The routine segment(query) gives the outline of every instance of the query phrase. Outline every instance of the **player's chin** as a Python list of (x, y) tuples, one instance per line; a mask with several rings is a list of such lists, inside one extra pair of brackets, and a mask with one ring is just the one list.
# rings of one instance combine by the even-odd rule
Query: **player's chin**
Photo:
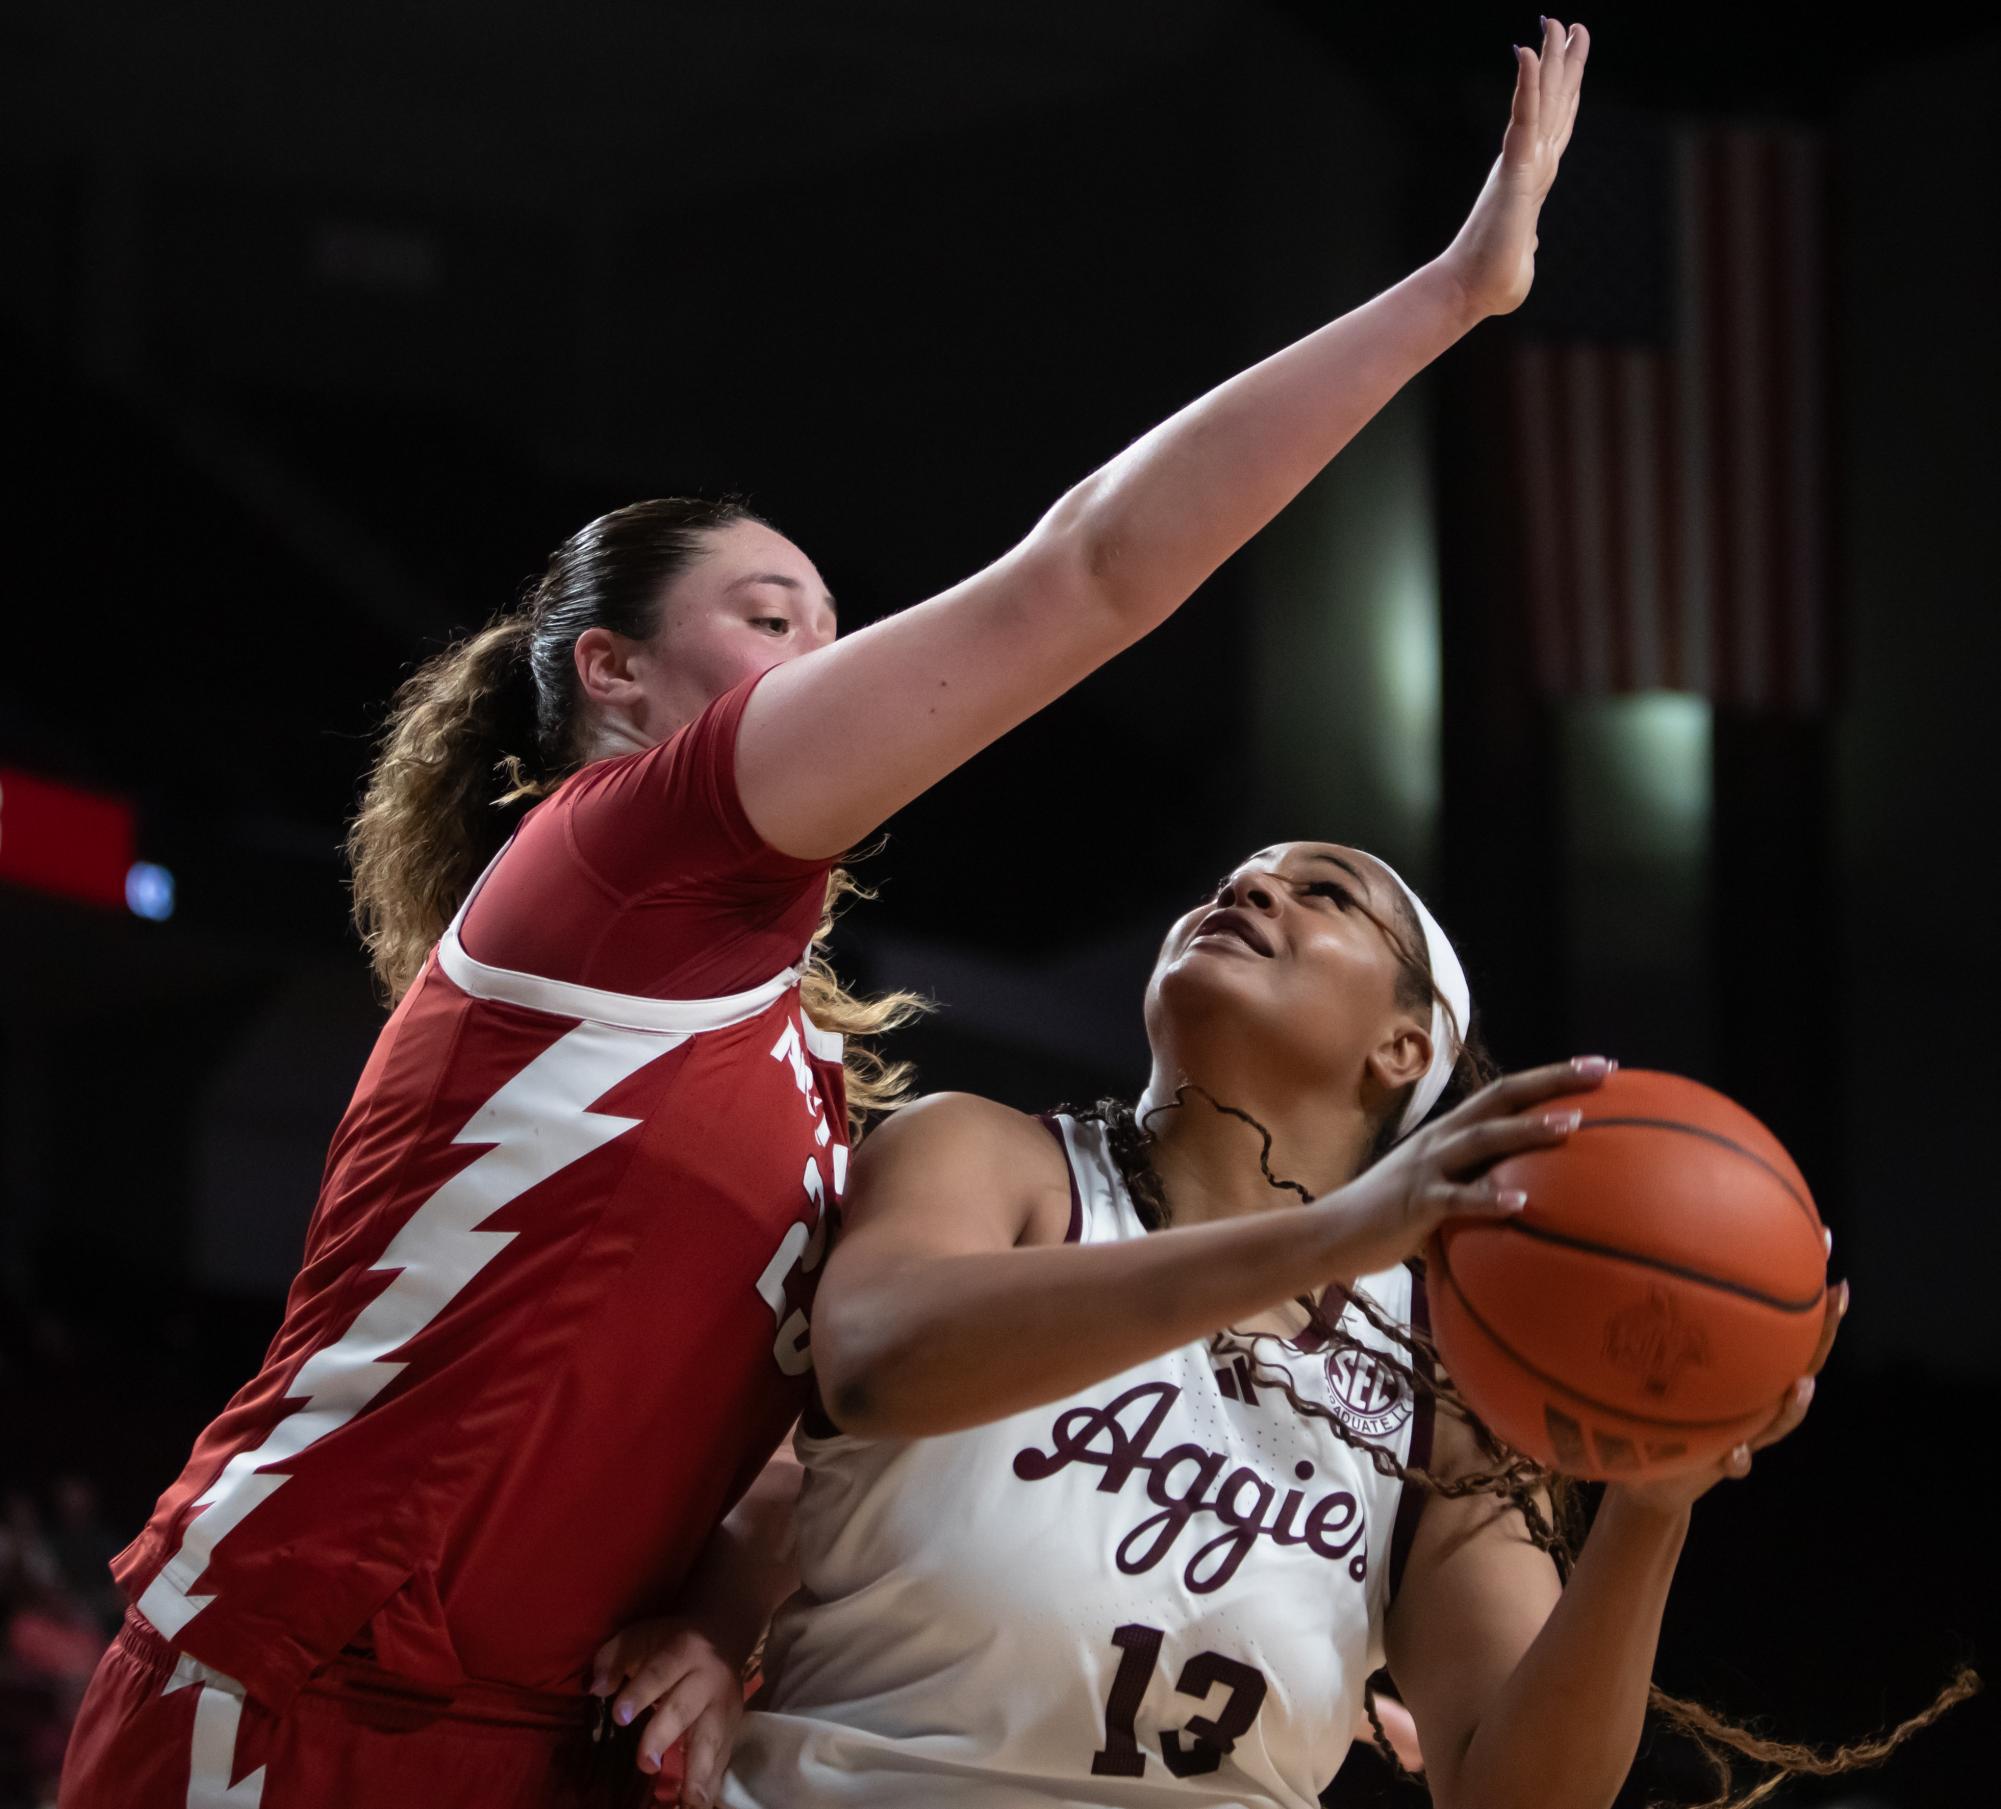
[(1250, 1035), (1256, 1042), (1283, 1031), (1286, 1018), (1285, 977), (1275, 961), (1239, 945), (1236, 951), (1212, 948), (1207, 940), (1175, 956), (1156, 972), (1153, 987), (1157, 1009), (1186, 1029)]
[(1233, 938), (1212, 936), (1194, 939), (1166, 960), (1156, 972), (1156, 983), (1164, 997), (1209, 995), (1268, 995), (1275, 978), (1275, 962)]

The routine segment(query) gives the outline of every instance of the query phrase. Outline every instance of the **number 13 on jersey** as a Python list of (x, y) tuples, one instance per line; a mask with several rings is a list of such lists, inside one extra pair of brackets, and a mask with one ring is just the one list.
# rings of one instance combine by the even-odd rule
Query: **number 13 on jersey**
[[(1227, 1691), (1214, 1714), (1191, 1714), (1178, 1729), (1162, 1729), (1159, 1735), (1161, 1756), (1169, 1771), (1179, 1778), (1212, 1773), (1254, 1723), (1267, 1693), (1267, 1680), (1254, 1666), (1207, 1650), (1188, 1659), (1174, 1685), (1178, 1694), (1204, 1704), (1220, 1685)], [(1112, 1643), (1121, 1650), (1121, 1659), (1105, 1705), (1105, 1745), (1092, 1757), (1091, 1772), (1095, 1776), (1140, 1777), (1148, 1760), (1137, 1739), (1135, 1720), (1159, 1661), (1164, 1631), (1141, 1623), (1128, 1623), (1113, 1630)]]

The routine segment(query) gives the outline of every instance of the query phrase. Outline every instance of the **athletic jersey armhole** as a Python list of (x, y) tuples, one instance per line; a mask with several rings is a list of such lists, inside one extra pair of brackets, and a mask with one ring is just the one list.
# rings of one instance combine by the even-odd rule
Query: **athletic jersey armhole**
[(1055, 1140), (1064, 1165), (1070, 1200), (1070, 1214), (1064, 1242), (1073, 1245), (1081, 1241), (1083, 1225), (1082, 1199), (1072, 1155), (1062, 1126), (1053, 1112), (1037, 1114), (1038, 1120)]
[(771, 882), (823, 873), (832, 863), (791, 856), (767, 844), (748, 817), (736, 781), (736, 750), (744, 711), (767, 668), (712, 699), (690, 723), (654, 747), (606, 761), (577, 775), (566, 816), (565, 838), (572, 855), (609, 897), (636, 903), (687, 883), (690, 877), (742, 875)]
[[(1405, 1480), (1401, 1486), (1392, 1534), (1386, 1602), (1394, 1603), (1428, 1494), (1423, 1484)], [(1429, 1358), (1420, 1353), (1415, 1356), (1413, 1365), (1423, 1385), (1415, 1393), (1407, 1467), (1427, 1470), (1431, 1464), (1436, 1400), (1431, 1387), (1437, 1379)], [(1424, 1277), (1415, 1267), (1410, 1268), (1410, 1325), (1428, 1339), (1430, 1327)]]

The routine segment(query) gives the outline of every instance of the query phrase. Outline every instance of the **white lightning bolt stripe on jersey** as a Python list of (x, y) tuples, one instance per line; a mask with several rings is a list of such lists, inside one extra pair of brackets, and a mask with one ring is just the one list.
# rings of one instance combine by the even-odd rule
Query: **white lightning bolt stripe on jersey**
[(161, 1694), (166, 1695), (192, 1685), (198, 1690), (189, 1753), (189, 1782), (185, 1800), (186, 1809), (260, 1809), (266, 1767), (260, 1765), (234, 1784), (230, 1783), (245, 1692), (241, 1684), (183, 1652)]
[(304, 1400), (255, 1447), (236, 1453), (197, 1503), (180, 1545), (139, 1599), (139, 1611), (170, 1641), (216, 1597), (191, 1594), (218, 1544), (290, 1479), (267, 1466), (288, 1462), (360, 1413), (407, 1365), (390, 1359), (433, 1321), (515, 1235), (481, 1230), (477, 1227), (517, 1197), (641, 1122), (587, 1109), (610, 1089), (686, 1040), (686, 1033), (651, 1032), (587, 1022), (564, 1035), (494, 1093), (452, 1141), (493, 1146), (421, 1203), (371, 1268), (399, 1272), (338, 1340), (304, 1361), (286, 1397)]

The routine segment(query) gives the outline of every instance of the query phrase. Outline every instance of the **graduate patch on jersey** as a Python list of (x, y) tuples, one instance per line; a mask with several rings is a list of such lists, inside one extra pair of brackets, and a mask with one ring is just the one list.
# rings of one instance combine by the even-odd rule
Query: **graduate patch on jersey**
[(1359, 1436), (1374, 1441), (1389, 1438), (1410, 1419), (1415, 1405), (1409, 1384), (1374, 1353), (1358, 1344), (1344, 1343), (1329, 1352), (1324, 1363), (1330, 1404), (1342, 1423)]

